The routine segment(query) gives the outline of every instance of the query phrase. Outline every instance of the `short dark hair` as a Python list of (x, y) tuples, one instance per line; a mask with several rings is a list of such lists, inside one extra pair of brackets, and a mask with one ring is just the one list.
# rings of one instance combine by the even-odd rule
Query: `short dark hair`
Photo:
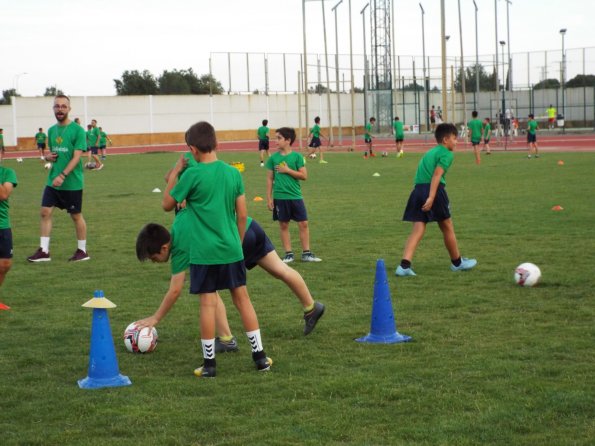
[(377, 120), (373, 117), (372, 116), (369, 120), (370, 122), (375, 121)]
[(170, 242), (171, 236), (168, 230), (162, 225), (154, 223), (149, 223), (142, 228), (137, 237), (136, 244), (136, 254), (139, 261), (145, 261), (152, 255), (157, 254), (160, 252), (163, 245)]
[(396, 116), (395, 115), (394, 120), (399, 120), (399, 118), (400, 117)]
[(484, 119), (488, 122), (490, 122), (490, 118), (488, 117), (487, 117)]
[(296, 138), (296, 134), (294, 129), (289, 127), (282, 127), (278, 129), (275, 132), (282, 136), (285, 140), (290, 140), (290, 144), (291, 146), (294, 142)]
[(472, 112), (472, 117), (475, 118), (478, 116), (478, 112), (475, 110), (473, 111)]
[(533, 119), (534, 117), (534, 115), (533, 114), (529, 114), (528, 117)]
[(262, 122), (262, 125), (265, 126), (268, 124), (268, 120), (266, 119), (265, 118)]
[(201, 121), (191, 126), (187, 131), (185, 135), (185, 140), (187, 145), (195, 147), (202, 153), (209, 153), (216, 149), (217, 141), (214, 127), (209, 123), (205, 121)]
[(443, 140), (447, 137), (451, 135), (458, 136), (458, 131), (455, 125), (450, 123), (441, 123), (436, 127), (435, 134), (435, 138), (438, 144), (442, 144)]
[(314, 121), (316, 124), (320, 123), (320, 117), (318, 116), (317, 115), (314, 119)]
[(67, 95), (63, 94), (59, 94), (55, 96), (54, 99), (61, 98), (67, 99), (70, 103), (70, 99)]

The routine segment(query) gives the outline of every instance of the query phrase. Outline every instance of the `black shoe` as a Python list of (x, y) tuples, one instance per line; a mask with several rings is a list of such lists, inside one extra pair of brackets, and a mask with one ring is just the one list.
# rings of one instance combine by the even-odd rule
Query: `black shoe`
[(262, 349), (261, 351), (252, 353), (252, 356), (258, 371), (268, 371), (271, 367), (273, 363), (272, 359), (267, 357), (265, 352)]
[(305, 314), (304, 315), (305, 324), (304, 329), (304, 335), (308, 335), (315, 327), (318, 321), (323, 315), (325, 310), (325, 306), (321, 303), (315, 301), (314, 307), (311, 311)]
[(216, 375), (216, 368), (215, 366), (209, 367), (204, 365), (194, 370), (193, 374), (197, 377), (204, 378), (214, 378)]
[(233, 352), (237, 352), (239, 349), (237, 342), (237, 340), (234, 335), (230, 341), (223, 341), (218, 337), (215, 338), (215, 352), (218, 353)]

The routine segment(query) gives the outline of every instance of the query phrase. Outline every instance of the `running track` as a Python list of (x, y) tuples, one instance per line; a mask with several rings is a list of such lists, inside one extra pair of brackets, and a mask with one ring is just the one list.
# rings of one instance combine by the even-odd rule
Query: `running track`
[[(546, 135), (540, 134), (538, 138), (538, 146), (540, 151), (555, 152), (595, 152), (595, 134), (572, 134)], [(187, 150), (185, 144), (170, 144), (166, 145), (115, 147), (109, 147), (107, 151), (109, 155), (120, 154), (129, 154), (155, 152), (179, 152)], [(421, 136), (406, 137), (404, 147), (407, 152), (424, 152), (436, 144), (430, 134)], [(525, 135), (510, 139), (505, 146), (504, 142), (493, 138), (490, 145), (493, 151), (523, 151), (527, 149)], [(217, 150), (229, 152), (257, 152), (257, 140), (221, 142)], [(376, 151), (394, 150), (394, 143), (392, 138), (379, 138), (374, 139), (374, 147)], [(38, 150), (6, 152), (4, 158), (34, 158), (38, 156)], [(343, 137), (342, 145), (337, 145), (331, 148), (326, 148), (329, 152), (346, 153), (351, 141), (351, 137)], [(356, 150), (364, 152), (365, 148), (362, 137), (358, 136), (356, 140)], [(459, 141), (457, 151), (471, 150), (471, 144)], [(274, 150), (274, 141), (271, 145), (271, 149)], [(297, 143), (294, 143), (294, 148), (298, 147)], [(303, 148), (307, 145), (304, 141)]]

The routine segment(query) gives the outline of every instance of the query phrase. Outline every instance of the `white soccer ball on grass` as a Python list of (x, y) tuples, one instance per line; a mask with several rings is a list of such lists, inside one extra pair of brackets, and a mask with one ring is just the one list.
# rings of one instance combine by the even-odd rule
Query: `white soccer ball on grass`
[(541, 272), (539, 268), (535, 264), (526, 262), (519, 265), (515, 270), (514, 275), (514, 279), (517, 284), (521, 286), (528, 287), (532, 287), (538, 284), (541, 277)]
[(21, 157), (17, 158), (16, 157), (16, 161), (17, 163), (21, 163), (23, 162), (23, 158), (19, 158)]
[(44, 164), (44, 168), (47, 170), (51, 169), (52, 167), (52, 163), (48, 162), (49, 163)]
[(140, 329), (136, 327), (136, 322), (132, 322), (126, 329), (124, 333), (124, 343), (128, 351), (132, 353), (148, 353), (153, 351), (156, 347), (158, 339), (158, 335), (157, 331), (154, 327), (150, 328), (147, 327)]

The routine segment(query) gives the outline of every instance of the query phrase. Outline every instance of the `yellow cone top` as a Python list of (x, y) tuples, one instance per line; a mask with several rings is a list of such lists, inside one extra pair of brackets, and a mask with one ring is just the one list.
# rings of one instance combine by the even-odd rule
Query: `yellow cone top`
[(94, 297), (82, 305), (83, 307), (90, 308), (97, 308), (101, 309), (114, 308), (117, 306), (108, 299), (104, 297), (104, 292), (101, 290), (96, 290), (94, 293)]

